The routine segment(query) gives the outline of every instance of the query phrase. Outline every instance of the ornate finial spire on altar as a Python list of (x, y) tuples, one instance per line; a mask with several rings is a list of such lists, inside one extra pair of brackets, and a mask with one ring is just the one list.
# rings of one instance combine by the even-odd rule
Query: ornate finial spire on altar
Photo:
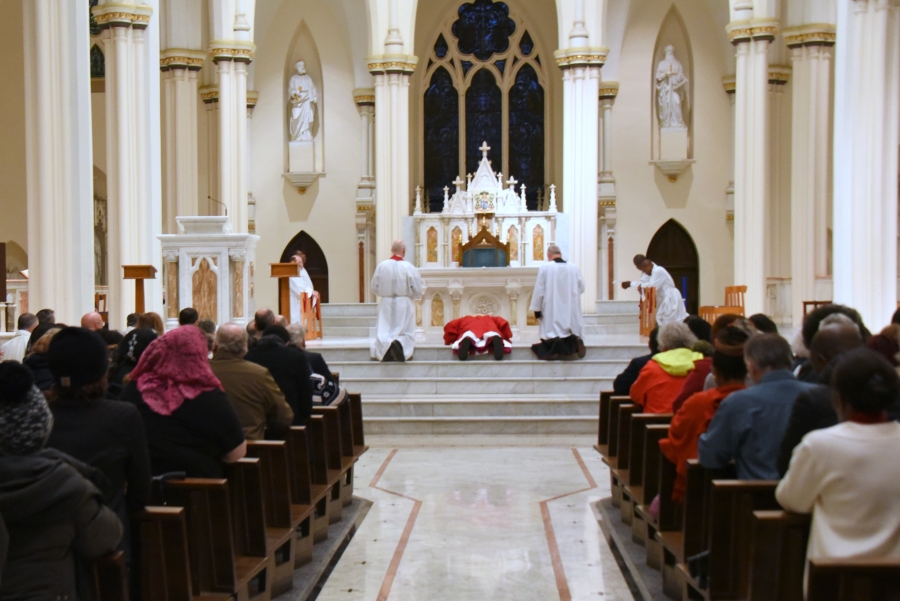
[(556, 188), (555, 184), (550, 184), (550, 200), (549, 213), (558, 213), (557, 202), (555, 192), (555, 188)]
[(506, 183), (510, 190), (515, 191), (515, 187), (519, 182), (512, 176), (510, 176)]
[(484, 141), (482, 145), (479, 149), (483, 154), (483, 158), (487, 158), (488, 153), (491, 149), (491, 147), (487, 145), (487, 141)]
[(458, 175), (455, 181), (452, 182), (456, 189), (456, 193), (462, 190), (462, 187), (465, 183), (459, 175)]
[(526, 187), (527, 185), (522, 184), (520, 189), (521, 207), (522, 211), (527, 211)]
[(421, 215), (422, 213), (421, 185), (415, 188), (416, 193), (414, 213), (416, 215)]
[[(449, 187), (445, 186), (443, 189), (444, 193), (443, 212), (448, 212), (450, 204), (449, 193)], [(457, 189), (458, 191), (458, 186)]]

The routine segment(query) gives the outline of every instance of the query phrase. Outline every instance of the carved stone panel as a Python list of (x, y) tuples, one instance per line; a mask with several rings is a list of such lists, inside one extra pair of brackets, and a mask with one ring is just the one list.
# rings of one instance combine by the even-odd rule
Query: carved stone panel
[(431, 325), (434, 327), (442, 327), (445, 325), (444, 316), (444, 303), (439, 293), (432, 298), (431, 309)]
[(519, 241), (518, 230), (515, 226), (511, 226), (508, 230), (507, 236), (510, 249), (510, 261), (519, 261)]
[(243, 277), (244, 261), (233, 261), (233, 308), (232, 313), (235, 318), (240, 318), (244, 316), (243, 295)]
[(452, 231), (451, 239), (452, 243), (452, 261), (458, 264), (461, 260), (462, 232), (459, 226), (455, 226)]
[(198, 311), (200, 319), (210, 319), (218, 323), (217, 305), (218, 297), (217, 289), (218, 277), (216, 272), (212, 270), (209, 259), (205, 257), (200, 259), (197, 268), (192, 277), (192, 305)]
[(167, 304), (167, 318), (177, 319), (179, 314), (178, 281), (178, 262), (166, 262), (166, 282)]
[(486, 294), (480, 294), (472, 297), (469, 301), (469, 308), (471, 313), (478, 315), (497, 315), (500, 311), (500, 305), (496, 299)]
[(427, 232), (427, 262), (432, 263), (438, 263), (438, 234), (435, 227), (430, 227)]
[(533, 260), (538, 261), (544, 261), (544, 231), (542, 225), (536, 225), (533, 231)]

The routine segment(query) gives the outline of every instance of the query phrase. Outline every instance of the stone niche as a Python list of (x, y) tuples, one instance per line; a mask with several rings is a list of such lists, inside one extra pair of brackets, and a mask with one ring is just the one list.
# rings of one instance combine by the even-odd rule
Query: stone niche
[(164, 260), (164, 275), (166, 291), (166, 329), (176, 326), (180, 310), (191, 306), (198, 310), (201, 319), (212, 319), (217, 325), (233, 322), (245, 325), (255, 311), (254, 287), (255, 265), (255, 249), (260, 237), (249, 234), (233, 234), (227, 216), (207, 216), (203, 217), (176, 217), (181, 234), (160, 235)]

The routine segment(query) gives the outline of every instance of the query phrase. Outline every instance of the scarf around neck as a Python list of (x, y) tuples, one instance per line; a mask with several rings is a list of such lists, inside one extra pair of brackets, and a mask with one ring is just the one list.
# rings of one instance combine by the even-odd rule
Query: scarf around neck
[(204, 392), (223, 388), (209, 366), (207, 344), (205, 337), (199, 328), (190, 326), (175, 329), (150, 343), (142, 355), (137, 365), (130, 375), (130, 379), (135, 382), (144, 402), (155, 412), (161, 415), (170, 415), (186, 401), (194, 398)]

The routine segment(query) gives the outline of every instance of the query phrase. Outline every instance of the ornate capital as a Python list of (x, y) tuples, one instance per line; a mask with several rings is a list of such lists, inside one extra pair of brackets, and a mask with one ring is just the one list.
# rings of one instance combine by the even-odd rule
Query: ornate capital
[(202, 86), (199, 90), (200, 99), (206, 104), (217, 103), (218, 101), (218, 86)]
[(792, 71), (790, 67), (779, 65), (770, 65), (768, 71), (768, 83), (776, 85), (784, 85), (789, 81)]
[(247, 63), (252, 62), (256, 46), (251, 42), (242, 42), (234, 40), (224, 41), (220, 40), (211, 42), (209, 46), (209, 53), (214, 63), (225, 60), (230, 60)]
[(375, 89), (365, 88), (363, 89), (354, 89), (353, 92), (354, 102), (359, 106), (374, 106), (375, 102)]
[(245, 262), (247, 253), (246, 249), (234, 248), (229, 250), (229, 256), (232, 261), (237, 262)]
[(390, 73), (413, 74), (418, 63), (418, 57), (411, 55), (387, 54), (385, 55), (372, 56), (367, 58), (367, 65), (369, 70), (373, 75)]
[(205, 52), (194, 50), (173, 48), (164, 50), (160, 54), (160, 67), (161, 71), (167, 71), (171, 69), (186, 69), (195, 71), (199, 71), (203, 66), (206, 56)]
[(760, 39), (773, 40), (778, 33), (780, 22), (776, 19), (749, 19), (751, 20), (734, 21), (729, 23), (726, 27), (726, 31), (730, 41), (734, 44), (746, 42), (755, 39)]
[(102, 30), (111, 27), (131, 27), (144, 30), (149, 24), (153, 11), (149, 5), (143, 4), (138, 5), (123, 3), (107, 3), (91, 8), (92, 13), (97, 24)]
[(258, 102), (259, 94), (257, 91), (247, 90), (247, 108), (254, 108)]
[(599, 98), (604, 99), (606, 98), (613, 99), (617, 96), (619, 89), (619, 83), (611, 81), (603, 81), (600, 83)]
[(604, 65), (610, 49), (603, 47), (574, 47), (576, 48), (561, 49), (554, 52), (554, 57), (559, 68), (563, 70), (578, 67), (601, 67)]
[(734, 94), (736, 90), (736, 76), (727, 76), (722, 78), (722, 81), (724, 89), (727, 94)]
[(800, 26), (785, 28), (783, 34), (786, 45), (791, 48), (806, 46), (833, 46), (836, 41), (836, 30), (834, 25), (830, 24), (807, 24)]
[(179, 259), (179, 252), (176, 250), (163, 250), (163, 258), (166, 263), (178, 263)]

